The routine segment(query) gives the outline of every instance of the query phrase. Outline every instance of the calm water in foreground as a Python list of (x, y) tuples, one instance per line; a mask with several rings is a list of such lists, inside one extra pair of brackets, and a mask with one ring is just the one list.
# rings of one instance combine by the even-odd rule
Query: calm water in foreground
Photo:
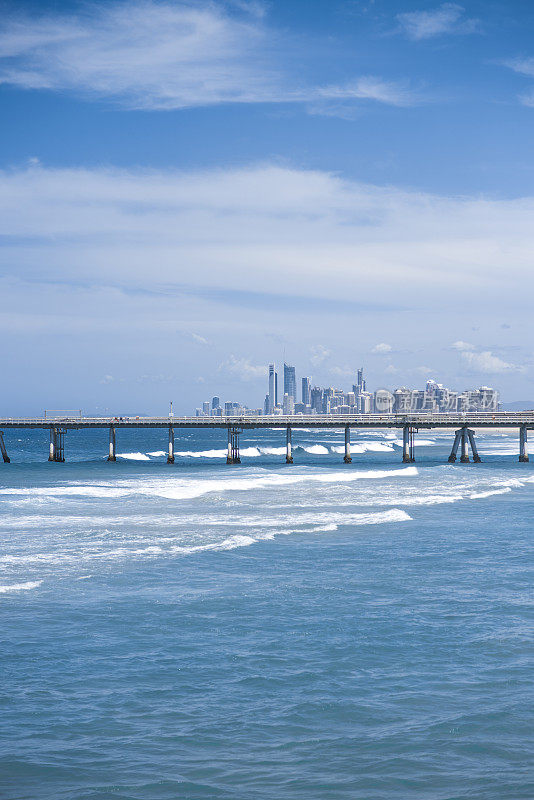
[(447, 465), (451, 435), (420, 434), (415, 466), (402, 466), (396, 433), (353, 434), (353, 464), (342, 465), (342, 432), (294, 432), (295, 465), (283, 465), (284, 431), (249, 432), (243, 436), (243, 464), (228, 468), (223, 462), (225, 432), (188, 432), (176, 437), (177, 464), (166, 466), (164, 431), (118, 431), (118, 463), (105, 463), (106, 431), (68, 433), (65, 464), (47, 464), (47, 433), (10, 431), (5, 438), (14, 463), (0, 466), (0, 612), (1, 616), (0, 797), (4, 800), (212, 800), (403, 800), (407, 798), (509, 800), (534, 798), (531, 750), (533, 720), (532, 619), (534, 464), (518, 464), (516, 435), (487, 434), (477, 437), (484, 464)]

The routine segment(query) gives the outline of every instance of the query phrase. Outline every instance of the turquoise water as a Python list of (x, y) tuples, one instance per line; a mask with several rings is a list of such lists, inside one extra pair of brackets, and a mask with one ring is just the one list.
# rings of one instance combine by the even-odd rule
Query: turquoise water
[(532, 611), (534, 475), (533, 465), (517, 463), (517, 438), (496, 434), (477, 437), (483, 464), (447, 465), (451, 434), (420, 434), (415, 466), (402, 466), (397, 433), (353, 434), (353, 464), (342, 464), (342, 432), (294, 432), (295, 465), (283, 465), (284, 431), (245, 433), (241, 466), (224, 465), (225, 432), (187, 432), (176, 439), (177, 463), (166, 466), (162, 431), (118, 431), (119, 462), (106, 464), (106, 432), (71, 432), (66, 437), (66, 464), (48, 464), (46, 432), (9, 431), (5, 438), (14, 463), (0, 466), (0, 601), (1, 627), (0, 797), (4, 800), (165, 800), (172, 798), (243, 800), (403, 800), (407, 798), (506, 800), (532, 799)]

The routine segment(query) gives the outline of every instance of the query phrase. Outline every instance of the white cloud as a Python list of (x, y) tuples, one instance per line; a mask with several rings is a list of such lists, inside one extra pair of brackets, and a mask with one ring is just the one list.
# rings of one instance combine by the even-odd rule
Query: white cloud
[(191, 333), (191, 336), (194, 341), (200, 344), (205, 345), (209, 345), (209, 341), (205, 338), (195, 333)]
[(463, 340), (458, 340), (451, 345), (452, 348), (459, 351), (470, 351), (475, 349), (474, 345), (467, 342), (461, 341)]
[(522, 58), (516, 58), (505, 61), (503, 64), (518, 73), (530, 77), (534, 77), (534, 58), (530, 57), (524, 57)]
[[(328, 173), (262, 165), (247, 168), (184, 173), (170, 170), (54, 169), (35, 167), (0, 172), (0, 234), (4, 239), (0, 254), (0, 273), (17, 281), (41, 277), (48, 282), (81, 283), (132, 289), (214, 290), (289, 295), (366, 303), (431, 309), (458, 306), (456, 287), (461, 279), (466, 298), (483, 284), (487, 308), (515, 308), (533, 289), (532, 269), (534, 198), (504, 200), (462, 197), (444, 197), (349, 181)], [(322, 363), (329, 353), (326, 347), (318, 344), (312, 354), (312, 364)], [(517, 284), (524, 286), (522, 296), (517, 296)]]
[(331, 355), (331, 351), (322, 345), (318, 344), (320, 345), (315, 345), (310, 348), (311, 355), (310, 359), (311, 363), (315, 366), (319, 366), (325, 362), (327, 358)]
[(385, 374), (391, 375), (395, 375), (399, 373), (401, 371), (392, 364), (390, 364), (384, 369)]
[(382, 342), (377, 344), (371, 349), (371, 353), (378, 354), (389, 354), (392, 350), (392, 345)]
[(475, 32), (477, 25), (477, 20), (464, 18), (464, 8), (456, 3), (445, 3), (432, 10), (401, 13), (396, 16), (400, 26), (410, 39), (418, 41), (445, 34), (463, 34)]
[(506, 362), (494, 354), (490, 351), (475, 352), (467, 351), (461, 352), (462, 360), (475, 372), (491, 374), (514, 372), (526, 372), (525, 367)]
[(252, 365), (249, 358), (238, 358), (231, 354), (228, 360), (219, 365), (219, 371), (228, 373), (242, 380), (247, 381), (262, 379), (267, 377), (267, 365)]
[(355, 377), (356, 371), (354, 368), (347, 366), (342, 367), (340, 366), (332, 366), (329, 370), (329, 372), (337, 376), (342, 378)]
[(411, 105), (417, 100), (405, 84), (386, 81), (374, 76), (361, 76), (338, 86), (310, 86), (291, 76), (285, 55), (299, 46), (285, 33), (268, 28), (257, 4), (176, 1), (134, 0), (94, 5), (77, 14), (30, 16), (4, 14), (0, 30), (0, 82), (24, 88), (76, 92), (88, 97), (102, 97), (117, 100), (127, 107), (141, 109), (176, 109), (225, 103), (322, 103), (332, 100), (368, 100), (395, 105)]
[(528, 107), (534, 108), (534, 89), (530, 91), (519, 95), (519, 99), (522, 104)]

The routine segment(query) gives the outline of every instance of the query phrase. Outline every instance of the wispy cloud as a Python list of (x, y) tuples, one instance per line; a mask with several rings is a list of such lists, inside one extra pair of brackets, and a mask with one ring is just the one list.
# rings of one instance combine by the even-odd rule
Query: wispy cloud
[(452, 349), (462, 352), (463, 351), (471, 351), (475, 350), (475, 346), (472, 344), (461, 340), (457, 340), (451, 345)]
[(310, 362), (315, 366), (319, 366), (325, 362), (331, 354), (331, 351), (324, 346), (320, 344), (319, 345), (315, 345), (310, 348), (311, 353)]
[(289, 103), (312, 104), (315, 111), (324, 103), (335, 101), (370, 101), (405, 107), (418, 101), (406, 84), (373, 76), (358, 76), (338, 85), (304, 85), (291, 74), (286, 53), (295, 48), (287, 34), (269, 28), (258, 4), (209, 2), (158, 2), (151, 0), (135, 1), (88, 5), (83, 12), (58, 15), (29, 16), (5, 14), (0, 29), (0, 82), (21, 88), (75, 92), (86, 97), (110, 98), (129, 108), (152, 110), (179, 109), (228, 103)]
[(504, 65), (508, 67), (517, 73), (530, 77), (534, 77), (534, 57), (519, 57), (503, 61)]
[(255, 365), (251, 363), (250, 359), (246, 358), (237, 358), (232, 353), (227, 360), (220, 364), (219, 371), (228, 373), (244, 381), (248, 381), (261, 379), (265, 379), (267, 374), (267, 365)]
[(478, 20), (466, 18), (464, 8), (456, 3), (445, 3), (432, 10), (400, 13), (396, 16), (400, 29), (412, 40), (417, 41), (447, 34), (468, 34), (476, 31), (478, 26)]

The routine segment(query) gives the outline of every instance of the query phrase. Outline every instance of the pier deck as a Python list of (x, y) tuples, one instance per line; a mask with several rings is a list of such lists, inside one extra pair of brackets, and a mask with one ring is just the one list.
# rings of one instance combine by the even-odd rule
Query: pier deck
[(0, 418), (0, 450), (5, 464), (10, 462), (3, 436), (3, 429), (48, 429), (50, 433), (49, 461), (64, 462), (64, 436), (67, 431), (104, 428), (109, 430), (109, 448), (108, 461), (116, 461), (116, 429), (159, 428), (168, 430), (168, 464), (174, 464), (174, 429), (228, 429), (227, 464), (240, 464), (239, 435), (244, 429), (278, 429), (286, 432), (286, 463), (293, 464), (291, 430), (296, 429), (345, 429), (344, 463), (351, 464), (350, 443), (350, 429), (403, 429), (402, 459), (405, 464), (415, 462), (415, 447), (414, 432), (423, 429), (457, 428), (448, 463), (455, 463), (459, 447), (462, 463), (469, 462), (469, 447), (475, 462), (480, 462), (474, 438), (474, 428), (517, 428), (519, 432), (519, 461), (528, 463), (527, 431), (534, 428), (534, 411), (528, 412), (494, 413), (490, 412), (429, 414), (425, 413), (334, 415), (270, 415), (258, 416), (182, 417), (175, 416), (159, 417), (87, 417), (75, 416), (55, 417)]

